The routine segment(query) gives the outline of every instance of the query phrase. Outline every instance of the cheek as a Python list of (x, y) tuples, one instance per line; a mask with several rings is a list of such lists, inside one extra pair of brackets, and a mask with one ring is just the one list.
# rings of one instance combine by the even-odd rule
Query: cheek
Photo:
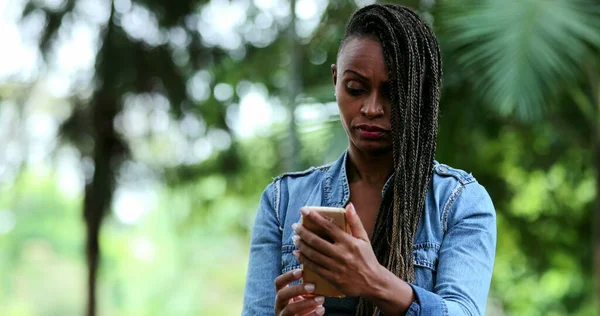
[[(338, 96), (337, 101), (341, 119), (343, 124), (346, 129), (348, 128), (352, 121), (356, 116), (356, 100), (349, 100), (349, 98), (342, 96)], [(360, 109), (358, 112), (360, 113)]]
[(340, 119), (343, 127), (347, 132), (352, 118), (347, 115), (347, 114), (341, 106), (339, 106), (340, 114)]

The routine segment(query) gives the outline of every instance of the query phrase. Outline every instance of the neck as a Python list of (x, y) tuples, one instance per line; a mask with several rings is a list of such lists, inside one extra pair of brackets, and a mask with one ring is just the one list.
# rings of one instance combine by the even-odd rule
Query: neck
[(383, 186), (393, 171), (393, 152), (391, 151), (379, 154), (372, 154), (362, 151), (351, 145), (349, 148), (349, 159), (347, 163), (348, 182), (356, 182), (361, 181), (367, 184), (383, 187)]

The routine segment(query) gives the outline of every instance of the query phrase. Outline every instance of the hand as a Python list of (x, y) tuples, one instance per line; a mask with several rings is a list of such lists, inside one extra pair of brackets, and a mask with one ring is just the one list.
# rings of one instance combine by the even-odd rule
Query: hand
[(275, 314), (278, 316), (310, 316), (323, 315), (325, 311), (324, 307), (322, 305), (325, 299), (322, 296), (306, 298), (302, 296), (314, 292), (315, 286), (311, 284), (298, 284), (293, 286), (289, 286), (290, 283), (301, 278), (302, 270), (296, 269), (285, 273), (276, 278), (275, 285), (277, 293), (275, 301)]
[(376, 286), (382, 282), (378, 279), (385, 275), (382, 270), (384, 267), (380, 265), (374, 253), (369, 240), (368, 235), (351, 202), (346, 208), (346, 218), (351, 229), (351, 234), (348, 234), (316, 212), (313, 212), (306, 208), (300, 210), (303, 215), (313, 221), (316, 225), (320, 226), (333, 243), (327, 241), (300, 225), (293, 226), (297, 235), (293, 237), (295, 244), (299, 250), (294, 253), (300, 262), (325, 279), (347, 296), (363, 296), (368, 297), (375, 294)]

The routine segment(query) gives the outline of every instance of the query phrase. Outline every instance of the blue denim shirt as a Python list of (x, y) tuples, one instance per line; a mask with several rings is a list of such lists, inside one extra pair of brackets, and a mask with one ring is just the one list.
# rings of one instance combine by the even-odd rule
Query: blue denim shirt
[[(411, 285), (417, 298), (405, 315), (484, 315), (492, 274), (496, 243), (496, 219), (494, 207), (486, 190), (469, 173), (435, 162), (432, 179), (413, 245), (415, 272), (415, 281)], [(292, 239), (293, 234), (292, 224), (300, 221), (299, 209), (305, 205), (343, 207), (349, 202), (350, 193), (346, 170), (347, 151), (338, 160), (331, 164), (299, 172), (283, 174), (268, 185), (262, 195), (251, 237), (250, 255), (242, 315), (270, 315), (274, 313), (275, 292), (274, 281), (277, 276), (288, 271), (299, 268), (300, 264), (292, 253), (295, 248)], [(355, 315), (356, 297), (326, 298), (324, 305), (327, 315)], [(389, 179), (382, 191), (382, 197), (390, 184)]]

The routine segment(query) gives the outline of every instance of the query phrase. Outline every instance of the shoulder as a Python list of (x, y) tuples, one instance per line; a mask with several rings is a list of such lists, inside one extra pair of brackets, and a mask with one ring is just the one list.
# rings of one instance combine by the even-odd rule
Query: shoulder
[(444, 224), (444, 231), (447, 227), (448, 223), (455, 222), (470, 216), (486, 214), (494, 217), (495, 211), (491, 198), (486, 190), (476, 179), (472, 173), (443, 164), (436, 161), (433, 168), (433, 176), (432, 183), (434, 192), (444, 203), (443, 207), (442, 220)]
[(472, 191), (471, 187), (475, 188), (479, 186), (478, 183), (473, 174), (461, 169), (455, 168), (434, 160), (432, 180), (432, 190), (438, 200), (442, 200), (453, 199), (457, 197), (457, 195), (461, 193), (468, 188)]
[(445, 164), (434, 161), (433, 172), (433, 178), (442, 181), (448, 182), (459, 185), (466, 185), (472, 183), (477, 181), (472, 174), (460, 169), (454, 168)]
[(269, 201), (273, 208), (279, 222), (281, 223), (285, 222), (285, 219), (287, 206), (291, 200), (295, 201), (304, 199), (306, 195), (320, 183), (324, 179), (332, 164), (329, 164), (316, 167), (311, 167), (302, 171), (288, 172), (281, 174), (274, 178), (272, 182), (267, 187)]
[(310, 187), (313, 187), (324, 179), (326, 174), (334, 163), (330, 163), (325, 165), (311, 167), (302, 171), (289, 172), (283, 173), (275, 177), (271, 183), (267, 186), (267, 190), (272, 191), (270, 192), (276, 205), (279, 201), (282, 194), (288, 192), (301, 192)]
[(273, 179), (273, 184), (283, 181), (288, 182), (301, 182), (316, 179), (324, 176), (324, 175), (331, 167), (333, 163), (323, 165), (319, 166), (313, 166), (309, 168), (302, 171), (288, 172), (281, 174)]

